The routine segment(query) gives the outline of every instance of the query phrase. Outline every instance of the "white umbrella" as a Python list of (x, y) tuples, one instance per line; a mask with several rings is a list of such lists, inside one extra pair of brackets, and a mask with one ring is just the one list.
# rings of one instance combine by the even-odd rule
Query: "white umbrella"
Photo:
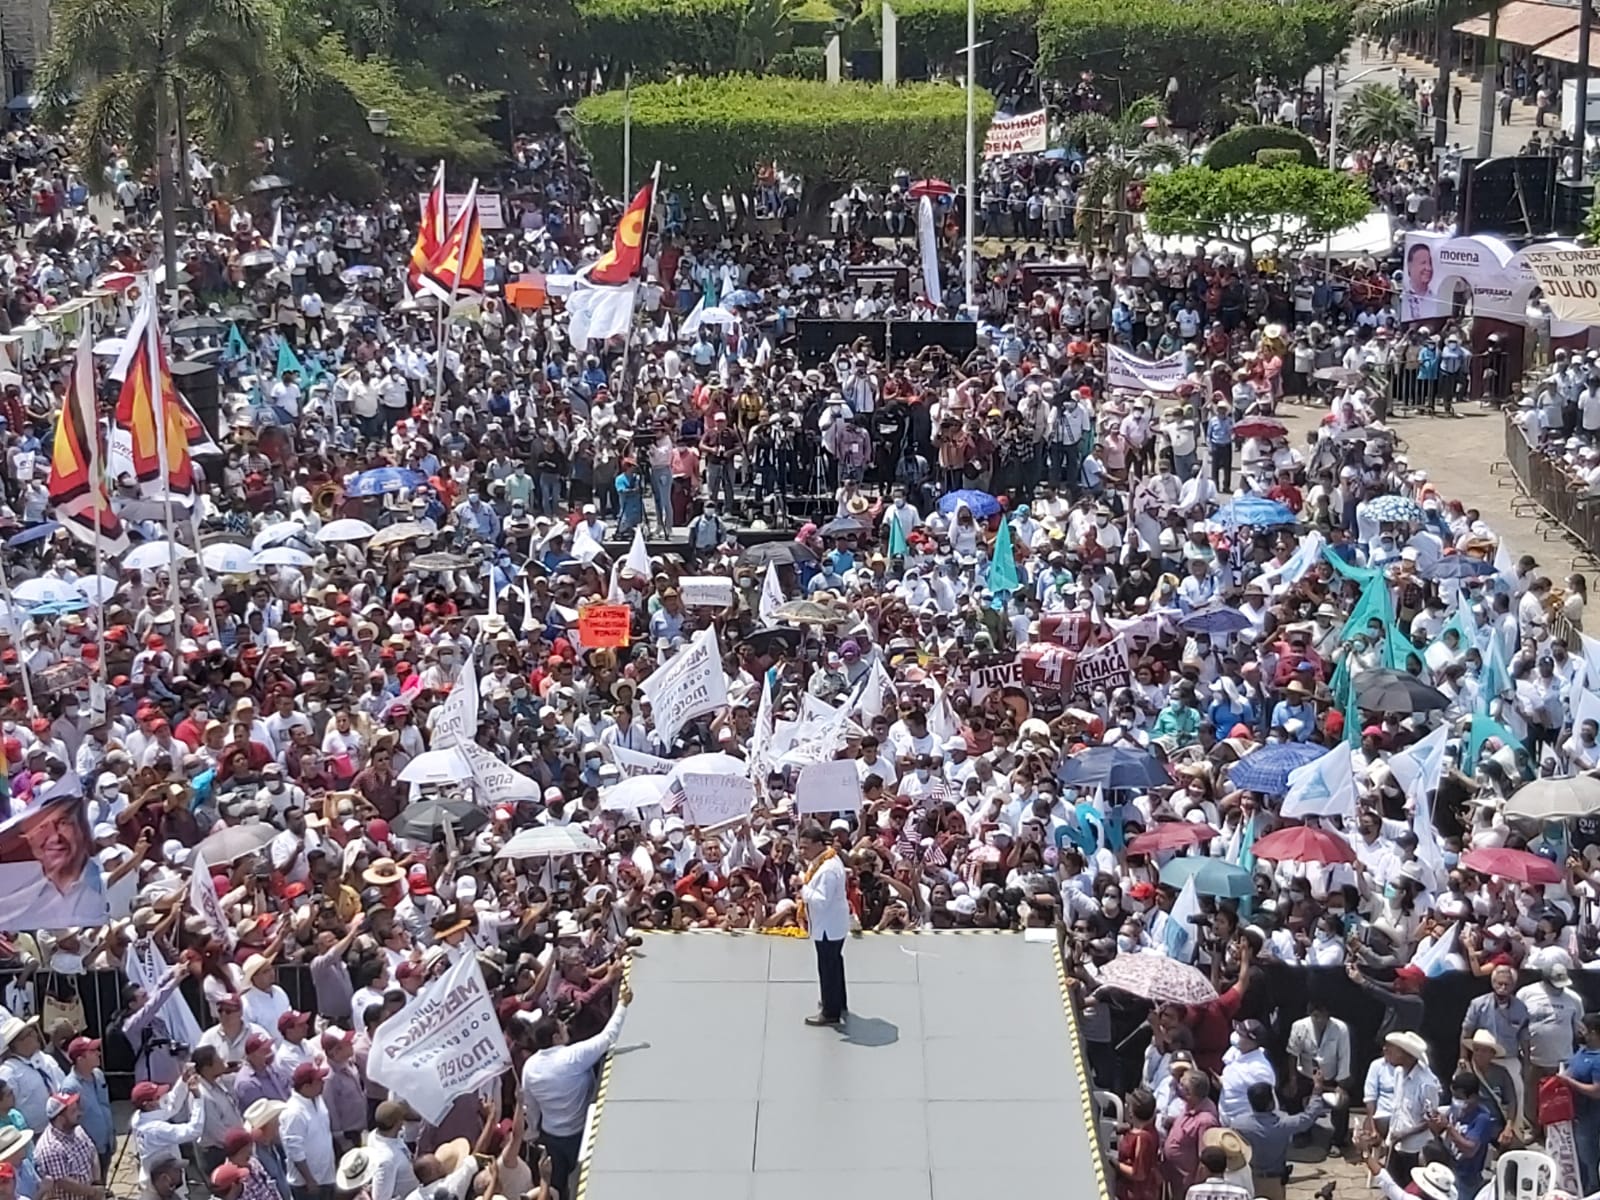
[(126, 339), (119, 337), (111, 337), (96, 342), (92, 347), (92, 353), (98, 356), (116, 358), (122, 354), (126, 345)]
[(126, 569), (154, 570), (166, 567), (172, 562), (193, 558), (193, 552), (182, 546), (165, 540), (142, 543), (132, 548), (123, 555), (122, 566)]
[(313, 557), (302, 550), (287, 546), (273, 546), (253, 555), (249, 560), (254, 567), (278, 566), (301, 567), (314, 566)]
[(472, 777), (471, 763), (457, 746), (427, 751), (411, 759), (397, 777), (402, 782), (424, 785), (433, 784), (446, 784), (470, 781)]
[(273, 546), (280, 545), (297, 539), (309, 543), (315, 540), (313, 535), (299, 521), (279, 521), (267, 526), (257, 533), (251, 543), (251, 550), (257, 552)]
[(699, 313), (701, 323), (719, 325), (732, 324), (736, 319), (733, 313), (719, 305), (704, 309)]
[(322, 527), (316, 535), (321, 542), (338, 542), (355, 541), (373, 537), (378, 530), (363, 520), (352, 518), (333, 520)]
[(201, 560), (207, 569), (220, 574), (243, 575), (252, 573), (255, 568), (250, 550), (241, 545), (225, 542), (219, 542), (205, 546), (201, 552)]
[(102, 575), (88, 575), (80, 578), (74, 582), (73, 586), (81, 595), (95, 605), (103, 604), (115, 595), (120, 585), (117, 579)]
[(495, 857), (516, 859), (523, 858), (554, 857), (579, 854), (603, 852), (602, 844), (575, 826), (536, 826), (515, 833)]
[(45, 576), (28, 579), (17, 583), (13, 589), (13, 597), (19, 604), (30, 605), (49, 603), (70, 603), (81, 602), (84, 598), (72, 585), (58, 578)]
[(600, 795), (600, 807), (602, 811), (633, 811), (652, 804), (661, 804), (669, 786), (667, 777), (662, 775), (638, 775), (626, 779), (602, 791)]

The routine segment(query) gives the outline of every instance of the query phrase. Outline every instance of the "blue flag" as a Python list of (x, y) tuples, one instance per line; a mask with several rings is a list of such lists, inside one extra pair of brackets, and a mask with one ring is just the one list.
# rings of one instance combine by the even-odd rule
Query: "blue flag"
[(223, 359), (227, 362), (239, 362), (249, 357), (250, 350), (236, 323), (230, 324), (228, 337), (223, 352)]
[(1020, 587), (1020, 580), (1017, 572), (1009, 522), (1002, 518), (993, 548), (986, 582), (989, 590), (997, 595), (1018, 591)]
[(279, 343), (275, 374), (280, 380), (286, 372), (292, 371), (300, 374), (305, 381), (305, 369), (286, 339)]

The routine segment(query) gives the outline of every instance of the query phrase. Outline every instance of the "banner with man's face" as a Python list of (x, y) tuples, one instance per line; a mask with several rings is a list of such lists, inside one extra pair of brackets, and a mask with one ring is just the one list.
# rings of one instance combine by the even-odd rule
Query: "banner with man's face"
[(109, 906), (100, 865), (96, 858), (83, 796), (57, 796), (38, 801), (32, 807), (0, 823), (0, 929), (11, 931), (44, 929), (52, 930), (105, 924), (109, 916)]

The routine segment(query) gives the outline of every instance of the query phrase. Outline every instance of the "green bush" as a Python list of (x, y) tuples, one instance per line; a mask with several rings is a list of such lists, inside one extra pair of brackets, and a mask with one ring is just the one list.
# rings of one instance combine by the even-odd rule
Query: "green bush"
[[(874, 84), (848, 83), (832, 86), (807, 80), (737, 75), (640, 86), (632, 92), (633, 179), (643, 178), (657, 160), (664, 164), (664, 181), (710, 191), (749, 186), (758, 167), (772, 164), (801, 174), (813, 203), (821, 188), (839, 190), (858, 177), (883, 181), (894, 167), (903, 165), (915, 172), (954, 178), (962, 169), (965, 92), (953, 85), (917, 84), (886, 91)], [(623, 112), (623, 93), (611, 91), (584, 99), (576, 108), (579, 136), (606, 188), (620, 188)], [(976, 133), (981, 140), (993, 112), (992, 98), (980, 91)]]
[(1204, 4), (1180, 0), (1046, 0), (1037, 35), (1041, 68), (1058, 79), (1074, 82), (1084, 70), (1117, 81), (1112, 93), (1127, 97), (1165, 94), (1169, 79), (1177, 78), (1180, 90), (1171, 108), (1174, 122), (1187, 126), (1216, 115), (1232, 98), (1249, 94), (1256, 76), (1299, 81), (1313, 66), (1333, 59), (1350, 41), (1351, 5), (1344, 0), (1209, 0)]
[(1267, 150), (1291, 151), (1302, 165), (1318, 166), (1319, 158), (1315, 145), (1302, 134), (1282, 126), (1264, 125), (1247, 125), (1231, 130), (1215, 139), (1203, 155), (1202, 166), (1216, 170), (1258, 162), (1260, 153)]
[[(967, 0), (890, 0), (897, 16), (901, 59), (920, 56), (928, 63), (953, 63), (967, 42)], [(1037, 50), (1038, 24), (1044, 0), (978, 0), (976, 7), (977, 38), (993, 43), (979, 52), (993, 57), (1014, 49), (1033, 57)], [(866, 0), (863, 14), (881, 34), (881, 1)]]
[(675, 65), (694, 71), (717, 72), (732, 69), (747, 0), (576, 0), (579, 33), (570, 51), (574, 57), (606, 62), (622, 57), (638, 76), (659, 76)]
[(1256, 165), (1264, 167), (1273, 167), (1287, 165), (1304, 165), (1301, 153), (1295, 149), (1283, 147), (1268, 147), (1257, 151), (1254, 161)]
[(767, 69), (771, 76), (811, 80), (823, 80), (826, 75), (826, 57), (823, 48), (812, 46), (798, 46), (786, 52), (774, 56)]

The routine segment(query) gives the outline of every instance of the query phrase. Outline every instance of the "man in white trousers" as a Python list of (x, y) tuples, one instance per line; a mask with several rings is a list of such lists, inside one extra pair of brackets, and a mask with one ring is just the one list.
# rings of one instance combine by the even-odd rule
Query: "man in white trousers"
[(818, 1013), (805, 1019), (807, 1025), (833, 1027), (842, 1024), (847, 1010), (846, 982), (842, 948), (850, 927), (846, 870), (820, 825), (808, 824), (798, 833), (797, 848), (806, 865), (800, 895), (802, 920), (816, 951), (820, 990), (820, 1005)]

